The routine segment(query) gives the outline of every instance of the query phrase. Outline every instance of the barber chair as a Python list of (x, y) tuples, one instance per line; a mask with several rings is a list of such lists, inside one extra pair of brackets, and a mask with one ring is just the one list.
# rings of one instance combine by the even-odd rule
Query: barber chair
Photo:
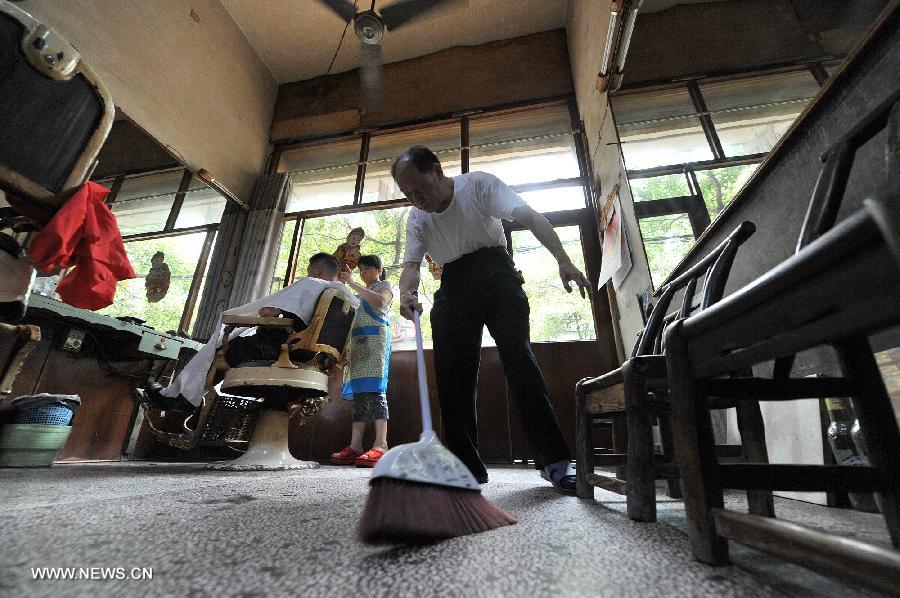
[[(184, 433), (170, 433), (161, 431), (154, 426), (148, 406), (142, 405), (150, 428), (158, 439), (175, 448), (191, 449), (200, 445), (248, 446), (244, 455), (232, 461), (210, 465), (212, 469), (237, 470), (264, 470), (316, 468), (318, 463), (296, 460), (288, 450), (288, 430), (290, 417), (301, 416), (301, 425), (309, 418), (314, 417), (328, 401), (328, 379), (337, 364), (345, 362), (355, 310), (337, 289), (327, 289), (320, 295), (309, 327), (299, 332), (293, 332), (293, 319), (246, 316), (225, 316), (223, 339), (207, 375), (206, 393), (199, 415), (188, 417), (184, 423)], [(276, 361), (249, 361), (230, 368), (225, 359), (230, 335), (237, 327), (280, 327), (291, 332)], [(235, 418), (234, 411), (246, 413), (248, 417), (230, 428), (232, 432), (246, 431), (249, 419), (258, 417), (251, 439), (247, 441), (227, 434), (228, 424), (222, 425), (221, 418)], [(219, 394), (216, 389), (217, 382), (223, 375)]]
[[(0, 321), (15, 323), (23, 317), (34, 276), (32, 265), (21, 257), (21, 241), (31, 232), (38, 230), (89, 176), (114, 120), (114, 106), (108, 91), (72, 45), (56, 32), (6, 0), (0, 0), (0, 124), (0, 199), (5, 199), (8, 206), (0, 207), (0, 229), (10, 229), (17, 238), (0, 232), (0, 265), (4, 274), (0, 279)], [(0, 324), (0, 335), (15, 336), (13, 351), (0, 375), (0, 402), (10, 392), (13, 380), (35, 342), (40, 339), (40, 330), (35, 326)]]

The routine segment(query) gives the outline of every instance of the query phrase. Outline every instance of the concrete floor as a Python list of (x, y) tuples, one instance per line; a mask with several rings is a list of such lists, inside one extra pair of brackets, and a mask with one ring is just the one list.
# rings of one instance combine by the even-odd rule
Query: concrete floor
[[(369, 548), (357, 542), (353, 532), (367, 494), (368, 470), (325, 466), (319, 469), (282, 472), (214, 472), (194, 464), (131, 463), (57, 465), (48, 469), (0, 469), (0, 596), (359, 596), (499, 596), (558, 597), (583, 596), (853, 596), (869, 594), (746, 548), (733, 545), (734, 567), (711, 568), (691, 559), (681, 502), (660, 497), (660, 523), (635, 523), (626, 518), (624, 497), (598, 490), (595, 502), (557, 495), (532, 469), (492, 468), (484, 496), (522, 518), (517, 525), (417, 548)], [(888, 542), (881, 516), (775, 498), (778, 516), (882, 543)], [(122, 567), (127, 577), (133, 568), (152, 568), (152, 580), (33, 580), (31, 567)], [(728, 495), (728, 507), (740, 508), (743, 500), (738, 493)]]

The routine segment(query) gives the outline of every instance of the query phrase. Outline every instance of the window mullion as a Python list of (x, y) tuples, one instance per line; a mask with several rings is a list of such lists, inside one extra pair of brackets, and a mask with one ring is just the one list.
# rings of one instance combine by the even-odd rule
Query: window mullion
[(690, 80), (687, 84), (689, 94), (701, 123), (701, 125), (715, 159), (720, 160), (725, 158), (724, 151), (705, 103), (696, 80)]
[(364, 190), (364, 178), (365, 180), (371, 134), (365, 131), (362, 136), (357, 172), (357, 177), (353, 201), (353, 205), (358, 205), (362, 203), (362, 197)]

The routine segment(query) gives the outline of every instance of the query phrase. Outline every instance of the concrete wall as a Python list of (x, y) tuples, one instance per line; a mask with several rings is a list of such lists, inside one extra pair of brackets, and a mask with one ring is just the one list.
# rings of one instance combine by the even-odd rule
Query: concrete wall
[(630, 353), (636, 336), (643, 326), (636, 295), (649, 287), (651, 282), (648, 264), (633, 208), (633, 202), (618, 141), (617, 133), (606, 94), (601, 94), (596, 87), (597, 75), (600, 69), (609, 19), (609, 4), (593, 0), (569, 0), (567, 19), (567, 33), (570, 58), (579, 112), (584, 123), (588, 149), (594, 171), (592, 175), (602, 203), (615, 184), (619, 184), (626, 233), (629, 240), (633, 267), (616, 294), (620, 316), (619, 321), (626, 355)]
[(560, 29), (481, 45), (456, 47), (406, 61), (385, 65), (382, 69), (383, 100), (376, 109), (366, 110), (360, 97), (359, 70), (282, 85), (279, 89), (272, 127), (272, 141), (318, 136), (423, 119), (495, 105), (543, 99), (572, 93), (573, 87), (569, 65), (565, 31)]
[(67, 36), (106, 84), (117, 106), (155, 138), (178, 153), (191, 169), (205, 168), (236, 195), (248, 200), (256, 176), (261, 172), (269, 149), (267, 139), (277, 85), (234, 21), (217, 0), (158, 0), (146, 1), (110, 0), (30, 0), (17, 5)]

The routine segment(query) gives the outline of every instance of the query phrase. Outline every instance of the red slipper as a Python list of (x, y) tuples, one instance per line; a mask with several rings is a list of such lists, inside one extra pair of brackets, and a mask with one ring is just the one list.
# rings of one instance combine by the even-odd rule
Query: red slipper
[(365, 467), (372, 468), (384, 454), (386, 452), (376, 448), (372, 448), (356, 458), (355, 462), (357, 467)]
[(353, 465), (358, 457), (363, 454), (356, 451), (349, 445), (340, 451), (331, 455), (331, 463), (337, 465)]

